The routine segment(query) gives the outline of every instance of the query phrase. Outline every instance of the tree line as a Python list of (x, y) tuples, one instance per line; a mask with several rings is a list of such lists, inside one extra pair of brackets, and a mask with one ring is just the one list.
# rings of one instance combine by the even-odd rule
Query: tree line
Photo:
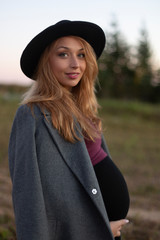
[(111, 24), (111, 31), (106, 33), (106, 46), (102, 55), (98, 62), (99, 66), (99, 77), (101, 88), (97, 87), (97, 93), (98, 97), (108, 98), (111, 97), (116, 98), (133, 99), (155, 103), (160, 102), (160, 69), (154, 69), (152, 61), (153, 56), (150, 44), (149, 42), (148, 33), (145, 27), (141, 28), (139, 39), (137, 45), (133, 46), (129, 45), (122, 35), (122, 34), (119, 30), (117, 22), (113, 21)]

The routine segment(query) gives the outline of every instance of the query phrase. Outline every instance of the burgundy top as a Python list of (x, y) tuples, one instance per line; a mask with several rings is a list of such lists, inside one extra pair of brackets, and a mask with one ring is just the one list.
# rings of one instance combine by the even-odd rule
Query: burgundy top
[(92, 164), (95, 165), (104, 159), (107, 155), (107, 154), (103, 149), (101, 146), (101, 142), (102, 142), (101, 138), (96, 138), (94, 142), (91, 140), (85, 139), (85, 143), (90, 157)]

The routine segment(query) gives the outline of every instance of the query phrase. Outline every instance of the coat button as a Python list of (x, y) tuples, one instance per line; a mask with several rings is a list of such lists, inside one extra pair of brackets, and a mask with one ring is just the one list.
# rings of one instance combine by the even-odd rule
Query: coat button
[(92, 194), (95, 194), (93, 195), (97, 194), (97, 189), (93, 188), (92, 190)]

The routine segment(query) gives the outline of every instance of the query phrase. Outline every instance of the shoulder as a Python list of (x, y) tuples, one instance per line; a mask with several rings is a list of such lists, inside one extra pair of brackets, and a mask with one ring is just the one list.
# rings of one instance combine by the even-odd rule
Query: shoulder
[(13, 123), (12, 128), (12, 129), (15, 128), (17, 130), (26, 129), (35, 128), (35, 127), (37, 120), (43, 117), (43, 115), (39, 107), (35, 105), (34, 104), (32, 108), (25, 104), (23, 105), (22, 105), (17, 109)]
[(42, 113), (40, 109), (37, 105), (33, 105), (33, 107), (27, 106), (29, 105), (23, 104), (25, 105), (21, 105), (17, 110), (15, 117), (15, 119), (28, 119), (33, 120), (42, 116)]

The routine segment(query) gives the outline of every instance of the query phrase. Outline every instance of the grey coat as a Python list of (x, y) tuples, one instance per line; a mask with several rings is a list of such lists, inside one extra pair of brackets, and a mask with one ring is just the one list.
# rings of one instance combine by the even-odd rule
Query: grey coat
[[(50, 114), (46, 112), (46, 119), (38, 107), (34, 107), (34, 116), (26, 105), (19, 107), (14, 120), (10, 138), (9, 149), (9, 163), (11, 176), (13, 184), (13, 203), (14, 207), (18, 240), (113, 240), (112, 234), (109, 226), (109, 222), (93, 167), (85, 145), (84, 139), (73, 144), (66, 141), (60, 136), (56, 129), (52, 126)], [(102, 147), (107, 151), (103, 136)]]

